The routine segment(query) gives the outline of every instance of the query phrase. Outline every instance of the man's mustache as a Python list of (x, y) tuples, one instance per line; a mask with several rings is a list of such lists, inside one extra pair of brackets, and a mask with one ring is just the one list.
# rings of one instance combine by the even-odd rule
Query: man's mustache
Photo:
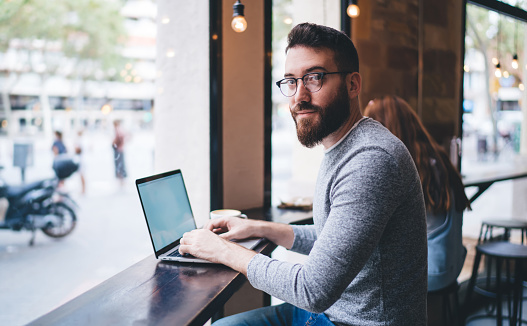
[(294, 114), (296, 114), (302, 111), (316, 111), (316, 112), (320, 111), (320, 107), (313, 105), (309, 103), (299, 103), (297, 104), (291, 108), (291, 112)]

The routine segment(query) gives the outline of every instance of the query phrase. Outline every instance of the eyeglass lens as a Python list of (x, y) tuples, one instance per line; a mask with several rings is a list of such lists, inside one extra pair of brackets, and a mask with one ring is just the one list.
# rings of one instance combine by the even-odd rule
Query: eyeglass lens
[[(310, 92), (316, 92), (320, 90), (322, 86), (322, 74), (318, 73), (305, 74), (302, 78), (301, 78), (306, 89)], [(295, 95), (297, 89), (297, 85), (298, 79), (291, 78), (284, 80), (280, 83), (280, 89), (283, 94), (284, 95), (289, 97)]]

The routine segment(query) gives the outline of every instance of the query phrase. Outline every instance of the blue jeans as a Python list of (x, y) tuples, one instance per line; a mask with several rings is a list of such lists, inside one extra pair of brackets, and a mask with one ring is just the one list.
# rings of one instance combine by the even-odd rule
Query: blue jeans
[(223, 318), (213, 323), (213, 326), (229, 326), (233, 325), (246, 326), (274, 326), (279, 325), (290, 326), (335, 326), (324, 313), (312, 313), (287, 303), (275, 306), (269, 306), (241, 313)]

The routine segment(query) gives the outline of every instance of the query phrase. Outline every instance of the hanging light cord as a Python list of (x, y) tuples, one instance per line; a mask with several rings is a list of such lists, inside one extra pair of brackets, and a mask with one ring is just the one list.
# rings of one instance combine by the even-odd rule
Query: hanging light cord
[(501, 24), (501, 17), (498, 17), (498, 27), (497, 44), (497, 53), (498, 65), (500, 62), (500, 46)]
[(515, 22), (515, 30), (514, 41), (514, 45), (515, 49), (514, 50), (516, 55), (517, 51), (517, 33), (518, 25), (516, 20)]

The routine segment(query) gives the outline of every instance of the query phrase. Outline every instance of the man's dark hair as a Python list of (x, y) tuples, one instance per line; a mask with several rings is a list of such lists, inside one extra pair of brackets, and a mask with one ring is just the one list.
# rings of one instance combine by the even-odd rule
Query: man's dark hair
[(335, 54), (335, 61), (337, 66), (340, 71), (353, 72), (359, 72), (359, 61), (356, 49), (350, 38), (343, 33), (332, 28), (311, 23), (301, 23), (303, 24), (296, 25), (290, 32), (288, 36), (288, 45), (286, 49), (286, 53), (292, 48), (298, 46), (302, 46), (315, 49), (322, 48), (326, 48), (332, 50)]

